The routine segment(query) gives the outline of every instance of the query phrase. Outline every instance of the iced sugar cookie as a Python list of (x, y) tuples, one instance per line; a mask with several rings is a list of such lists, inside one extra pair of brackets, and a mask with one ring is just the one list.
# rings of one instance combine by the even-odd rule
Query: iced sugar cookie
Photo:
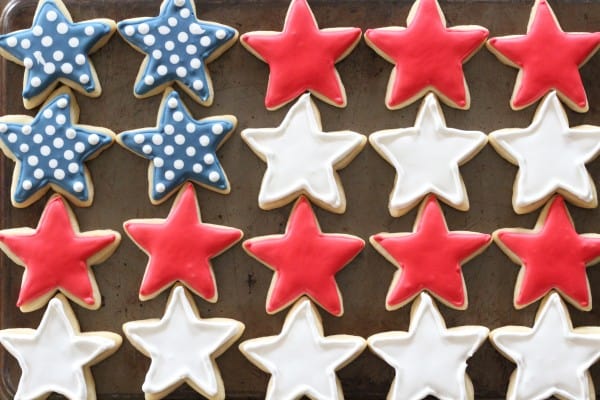
[(345, 107), (347, 103), (346, 93), (340, 77), (334, 65), (345, 58), (352, 51), (361, 38), (361, 28), (337, 28), (319, 29), (317, 22), (306, 0), (291, 0), (282, 32), (267, 31), (248, 32), (241, 36), (241, 44), (256, 57), (269, 64), (270, 71), (265, 102), (266, 108), (270, 110), (278, 109), (308, 90), (316, 97), (334, 106)]
[(324, 336), (322, 323), (317, 311), (308, 299), (301, 299), (290, 311), (286, 317), (282, 330), (279, 335), (246, 340), (239, 345), (240, 350), (254, 365), (271, 375), (266, 394), (266, 400), (300, 398), (304, 395), (314, 399), (322, 399), (343, 400), (343, 394), (341, 385), (336, 375), (336, 371), (353, 361), (366, 347), (365, 339), (357, 336), (343, 335)]
[(60, 291), (77, 304), (88, 309), (98, 309), (101, 304), (101, 296), (90, 265), (100, 264), (113, 253), (120, 242), (121, 237), (118, 232), (110, 230), (99, 230), (80, 232), (75, 215), (65, 201), (60, 196), (56, 195), (49, 200), (35, 229), (25, 227), (0, 230), (0, 249), (4, 252), (17, 264), (25, 268), (17, 305), (23, 312), (33, 311), (43, 307), (56, 291)]
[(231, 135), (237, 124), (237, 119), (230, 115), (211, 117), (197, 120), (193, 118), (176, 91), (167, 88), (161, 103), (156, 127), (138, 129), (121, 133), (116, 137), (119, 144), (134, 153), (150, 161), (148, 169), (149, 192), (150, 201), (154, 204), (160, 204), (169, 198), (185, 181), (192, 181), (208, 189), (225, 194), (230, 192), (230, 184), (217, 156), (216, 152)]
[(556, 90), (560, 98), (574, 111), (585, 112), (589, 109), (586, 93), (578, 70), (593, 56), (600, 46), (600, 32), (588, 33), (564, 33), (547, 0), (535, 0), (525, 35), (513, 35), (490, 38), (486, 47), (504, 63), (519, 70), (510, 103), (513, 110), (520, 110), (536, 102), (552, 90)]
[(495, 131), (489, 135), (490, 142), (498, 153), (509, 162), (520, 167), (513, 188), (513, 207), (516, 213), (521, 214), (528, 213), (542, 206), (557, 192), (578, 207), (595, 208), (598, 204), (596, 189), (593, 181), (586, 169), (585, 164), (595, 159), (600, 151), (600, 127), (587, 125), (570, 128), (566, 113), (562, 107), (555, 92), (551, 92), (541, 103), (534, 116), (532, 123), (526, 128), (512, 128)]
[(197, 295), (211, 302), (216, 302), (218, 297), (215, 278), (210, 260), (228, 249), (242, 238), (243, 232), (237, 229), (224, 226), (202, 223), (194, 188), (191, 184), (186, 184), (176, 198), (167, 219), (135, 219), (124, 222), (124, 230), (137, 245), (148, 255), (149, 259), (139, 293), (141, 301), (152, 299), (175, 282), (180, 282)]
[(448, 329), (441, 314), (430, 297), (423, 292), (411, 307), (411, 319), (408, 332), (400, 331), (385, 332), (373, 335), (368, 338), (368, 345), (371, 350), (394, 368), (396, 373), (392, 386), (387, 396), (387, 400), (417, 400), (433, 396), (440, 399), (456, 399), (465, 400), (474, 398), (473, 384), (466, 372), (467, 362), (487, 338), (489, 329), (482, 326), (462, 326)]
[(303, 295), (307, 295), (333, 315), (339, 316), (343, 314), (342, 298), (334, 276), (364, 249), (364, 240), (351, 235), (323, 233), (307, 198), (302, 197), (294, 204), (284, 235), (270, 235), (251, 239), (244, 242), (243, 246), (248, 254), (274, 271), (274, 275), (268, 292), (266, 309), (269, 314), (277, 313), (291, 304)]
[(351, 162), (366, 144), (366, 137), (351, 131), (323, 132), (319, 113), (309, 94), (305, 94), (291, 107), (280, 126), (275, 128), (243, 129), (242, 138), (255, 153), (260, 158), (267, 163), (267, 168), (261, 184), (258, 202), (262, 209), (268, 210), (280, 207), (293, 201), (303, 194), (307, 196), (320, 207), (335, 213), (344, 213), (346, 206), (346, 199), (337, 170), (341, 169)]
[(162, 318), (128, 322), (123, 325), (125, 335), (134, 347), (152, 360), (142, 387), (146, 400), (156, 400), (164, 398), (182, 384), (186, 383), (203, 396), (213, 400), (225, 398), (225, 388), (215, 358), (224, 352), (240, 337), (244, 330), (244, 324), (236, 320), (224, 318), (214, 318), (204, 319), (200, 317), (196, 306), (192, 299), (181, 286), (174, 288), (170, 295), (165, 313)]
[(374, 29), (368, 29), (365, 33), (365, 42), (381, 56), (394, 65), (387, 88), (385, 103), (389, 109), (398, 109), (407, 106), (429, 92), (433, 92), (448, 105), (455, 108), (466, 109), (470, 108), (470, 96), (462, 66), (484, 44), (489, 32), (486, 28), (474, 25), (446, 27), (446, 21), (437, 0), (416, 0), (409, 12), (407, 20), (407, 27), (389, 27)]
[(414, 127), (379, 131), (369, 135), (369, 141), (376, 151), (387, 161), (395, 167), (397, 173), (393, 189), (390, 195), (389, 209), (392, 216), (397, 217), (404, 215), (425, 196), (431, 192), (441, 200), (457, 209), (465, 211), (469, 209), (469, 202), (465, 186), (458, 167), (467, 162), (476, 155), (487, 144), (487, 136), (482, 132), (453, 129), (447, 127), (440, 105), (433, 94), (429, 94), (424, 100), (418, 113)]
[(159, 15), (155, 17), (134, 18), (118, 22), (119, 33), (132, 47), (145, 55), (134, 85), (134, 95), (139, 98), (149, 97), (161, 92), (172, 83), (176, 83), (191, 97), (202, 105), (208, 106), (212, 105), (214, 94), (213, 87), (207, 66), (233, 45), (237, 40), (238, 32), (231, 27), (213, 22), (198, 20), (196, 16), (195, 2), (191, 0), (164, 0), (161, 5)]
[(412, 233), (381, 233), (371, 236), (370, 241), (377, 251), (397, 268), (386, 298), (386, 308), (391, 311), (406, 305), (423, 291), (427, 291), (448, 306), (457, 309), (467, 309), (468, 303), (465, 284), (461, 269), (462, 265), (482, 252), (491, 242), (491, 235), (464, 231), (449, 231), (441, 208), (433, 196), (429, 196), (421, 205)]
[(48, 96), (57, 85), (62, 83), (87, 96), (98, 97), (101, 93), (101, 86), (95, 69), (88, 56), (105, 45), (116, 30), (115, 21), (103, 18), (74, 23), (69, 12), (61, 0), (39, 0), (31, 28), (0, 35), (0, 56), (25, 67), (23, 87), (23, 100), (25, 108), (32, 109), (44, 102)]
[(595, 391), (592, 379), (588, 369), (600, 358), (600, 327), (583, 327), (573, 328), (568, 311), (557, 294), (553, 293), (544, 300), (537, 314), (533, 328), (521, 326), (506, 326), (493, 330), (490, 334), (490, 340), (499, 352), (518, 366), (511, 376), (506, 398), (512, 400), (541, 400), (555, 396), (561, 399), (586, 400), (595, 398)]
[(586, 311), (592, 308), (591, 292), (586, 272), (587, 266), (600, 262), (600, 234), (578, 234), (562, 197), (556, 195), (542, 210), (534, 229), (508, 228), (495, 231), (493, 235), (495, 243), (517, 264), (521, 265), (514, 292), (514, 305), (518, 310), (540, 299), (552, 290), (557, 290), (568, 301), (576, 307)]
[(121, 346), (122, 338), (113, 332), (88, 332), (82, 333), (75, 315), (64, 297), (59, 295), (50, 301), (37, 329), (17, 328), (0, 330), (0, 343), (9, 353), (15, 357), (22, 371), (14, 399), (45, 399), (52, 393), (58, 393), (69, 399), (94, 400), (96, 396), (95, 386), (90, 367), (113, 354)]
[(16, 163), (11, 184), (11, 201), (13, 206), (21, 208), (29, 206), (43, 196), (50, 188), (63, 195), (77, 206), (85, 207), (90, 206), (93, 200), (94, 190), (90, 174), (84, 162), (96, 157), (113, 143), (115, 134), (106, 128), (77, 124), (79, 117), (79, 108), (70, 90), (63, 87), (53, 93), (34, 118), (24, 115), (11, 115), (0, 117), (0, 147), (4, 154)]

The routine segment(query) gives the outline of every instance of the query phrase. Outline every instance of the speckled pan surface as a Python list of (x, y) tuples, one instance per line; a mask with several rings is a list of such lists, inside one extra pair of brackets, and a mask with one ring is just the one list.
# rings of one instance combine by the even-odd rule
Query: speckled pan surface
[[(195, 119), (221, 115), (236, 115), (238, 128), (217, 153), (232, 187), (227, 196), (196, 186), (203, 222), (242, 228), (246, 238), (283, 233), (292, 204), (267, 212), (259, 209), (257, 199), (266, 165), (242, 142), (241, 129), (279, 126), (291, 104), (272, 112), (263, 108), (269, 68), (237, 43), (209, 65), (215, 93), (213, 106), (205, 107), (180, 94)], [(420, 101), (400, 110), (388, 111), (383, 100), (392, 66), (361, 41), (353, 52), (336, 66), (347, 90), (348, 106), (342, 110), (316, 100), (325, 131), (351, 130), (366, 135), (379, 130), (413, 126)], [(174, 198), (154, 207), (148, 199), (147, 161), (115, 145), (88, 164), (95, 184), (95, 199), (90, 208), (74, 208), (81, 230), (112, 229), (122, 232), (122, 222), (134, 218), (166, 218)], [(388, 199), (396, 171), (368, 145), (340, 174), (348, 202), (346, 213), (338, 215), (314, 208), (323, 231), (353, 234), (365, 239), (378, 232), (411, 232), (417, 209), (397, 219), (389, 216)], [(132, 89), (143, 56), (115, 35), (107, 45), (91, 56), (104, 91), (97, 100), (76, 94), (81, 109), (79, 123), (100, 126), (119, 132), (155, 125), (161, 95), (136, 100)], [(385, 308), (385, 296), (396, 269), (368, 245), (362, 253), (336, 276), (344, 299), (344, 316), (339, 318), (321, 312), (326, 335), (342, 333), (366, 337), (389, 330), (408, 330), (410, 305), (389, 313)], [(234, 317), (247, 325), (242, 340), (279, 333), (286, 314), (267, 315), (264, 307), (273, 272), (246, 255), (239, 243), (212, 261), (220, 298), (214, 305), (195, 296), (202, 317)], [(461, 212), (442, 205), (450, 229), (491, 233), (501, 227), (533, 227), (539, 212), (517, 216), (510, 205), (516, 168), (504, 160), (488, 145), (461, 170), (470, 201), (470, 211)], [(151, 301), (140, 302), (137, 295), (148, 257), (125, 236), (115, 255), (93, 269), (102, 295), (102, 306), (97, 312), (74, 307), (83, 331), (119, 331), (123, 322), (160, 317), (166, 305), (168, 290)], [(513, 290), (519, 269), (493, 244), (485, 252), (462, 267), (470, 301), (467, 311), (458, 311), (439, 305), (448, 327), (471, 324), (495, 328), (509, 324), (531, 326), (539, 303), (516, 312), (513, 307)], [(518, 112), (510, 109), (509, 102), (517, 71), (500, 63), (493, 54), (482, 48), (464, 67), (471, 95), (471, 110), (461, 111), (442, 106), (448, 127), (489, 132), (503, 128), (529, 126), (536, 106)], [(401, 0), (311, 0), (310, 4), (320, 27), (357, 26), (363, 29), (405, 24), (411, 1)], [(440, 1), (449, 26), (475, 24), (488, 28), (491, 36), (525, 33), (532, 1)], [(198, 18), (228, 25), (242, 33), (257, 30), (280, 30), (289, 4), (287, 0), (197, 0)], [(116, 354), (93, 368), (99, 398), (142, 399), (141, 386), (150, 361), (126, 342)], [(346, 399), (384, 399), (393, 378), (394, 370), (367, 350), (339, 373)], [(269, 376), (250, 364), (234, 346), (217, 360), (229, 398), (263, 398)], [(503, 398), (514, 365), (495, 352), (487, 342), (468, 363), (477, 398)], [(160, 0), (65, 0), (74, 21), (103, 17), (119, 20), (158, 14)], [(3, 255), (0, 259), (0, 327), (36, 327), (44, 310), (23, 314), (15, 306), (23, 270)], [(9, 193), (14, 162), (0, 156), (0, 229), (36, 225), (45, 202), (44, 198), (24, 210), (11, 207)], [(551, 4), (565, 32), (600, 30), (600, 3), (555, 0)], [(590, 105), (588, 114), (567, 111), (571, 127), (584, 124), (600, 125), (600, 56), (593, 57), (581, 70)], [(0, 114), (36, 114), (23, 109), (21, 98), (23, 67), (4, 61), (0, 64)], [(36, 0), (13, 0), (1, 18), (3, 33), (30, 27)], [(11, 398), (21, 373), (14, 359), (0, 349), (0, 398)], [(600, 232), (600, 209), (588, 210), (568, 206), (578, 232)], [(600, 309), (597, 305), (589, 313), (570, 308), (574, 325), (600, 325)], [(600, 267), (590, 267), (588, 273), (593, 298), (600, 304)], [(171, 396), (175, 399), (198, 398), (192, 389), (183, 386)], [(600, 161), (587, 165), (593, 179), (599, 183)], [(597, 386), (600, 382), (600, 367), (590, 369)]]

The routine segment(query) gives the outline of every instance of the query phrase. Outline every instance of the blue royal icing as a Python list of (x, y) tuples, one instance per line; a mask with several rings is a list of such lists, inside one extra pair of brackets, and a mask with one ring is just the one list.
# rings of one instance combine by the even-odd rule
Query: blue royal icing
[(18, 162), (18, 178), (12, 188), (13, 202), (19, 204), (27, 203), (30, 198), (51, 184), (60, 188), (67, 194), (83, 203), (91, 202), (89, 183), (85, 173), (84, 162), (112, 144), (113, 136), (87, 126), (75, 125), (71, 113), (71, 96), (67, 94), (60, 94), (43, 106), (33, 120), (28, 123), (11, 123), (12, 115), (0, 118), (0, 141)]
[(82, 88), (85, 92), (90, 93), (96, 91), (99, 86), (95, 79), (93, 68), (89, 60), (88, 54), (97, 42), (113, 32), (110, 24), (97, 21), (73, 23), (70, 16), (64, 14), (54, 0), (42, 0), (36, 12), (31, 28), (10, 33), (0, 36), (0, 47), (19, 61), (26, 67), (23, 92), (24, 99), (30, 99), (40, 94), (53, 85), (60, 79), (65, 79)]
[(217, 51), (222, 51), (231, 46), (238, 35), (237, 31), (229, 26), (197, 20), (191, 0), (164, 0), (158, 17), (128, 19), (118, 23), (118, 31), (126, 41), (147, 55), (146, 59), (134, 87), (134, 93), (141, 97), (161, 86), (174, 81), (179, 83), (188, 93), (203, 105), (209, 105), (212, 101), (212, 87), (205, 62)]
[(168, 90), (163, 101), (158, 120), (158, 126), (153, 128), (146, 128), (124, 132), (118, 135), (118, 143), (140, 156), (151, 160), (150, 188), (149, 192), (152, 202), (158, 203), (164, 200), (181, 185), (188, 180), (194, 181), (205, 187), (211, 188), (219, 192), (229, 192), (229, 183), (217, 157), (216, 152), (222, 143), (235, 128), (236, 124), (235, 117), (214, 117), (198, 120), (192, 118), (176, 91)]

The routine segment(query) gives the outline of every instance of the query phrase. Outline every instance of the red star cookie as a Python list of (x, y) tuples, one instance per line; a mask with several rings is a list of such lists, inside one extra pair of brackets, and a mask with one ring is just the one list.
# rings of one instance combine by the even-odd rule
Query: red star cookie
[(336, 273), (357, 256), (364, 247), (364, 240), (354, 236), (341, 234), (326, 234), (321, 231), (319, 224), (308, 200), (304, 197), (300, 197), (293, 207), (284, 235), (272, 235), (254, 238), (244, 242), (243, 246), (249, 255), (275, 271), (268, 295), (266, 309), (269, 314), (277, 313), (291, 304), (303, 295), (307, 295), (333, 315), (340, 317), (343, 313), (341, 294), (334, 277)]
[(514, 293), (514, 305), (516, 309), (521, 309), (540, 299), (552, 290), (556, 290), (562, 294), (564, 298), (576, 307), (586, 311), (592, 308), (590, 288), (586, 273), (586, 267), (600, 261), (600, 234), (577, 234), (567, 208), (562, 197), (556, 195), (543, 209), (533, 230), (519, 228), (498, 230), (493, 233), (494, 242), (516, 263), (521, 265)]
[(346, 94), (335, 65), (349, 54), (357, 44), (361, 36), (361, 28), (338, 28), (320, 29), (306, 0), (292, 0), (288, 10), (282, 32), (263, 31), (249, 32), (241, 36), (241, 44), (256, 57), (269, 64), (270, 72), (265, 102), (266, 109), (273, 110), (279, 108), (307, 91), (324, 101), (339, 107), (345, 107), (347, 103)]
[(17, 305), (23, 312), (33, 311), (44, 306), (56, 291), (60, 291), (77, 304), (89, 309), (99, 309), (101, 302), (101, 296), (90, 266), (103, 262), (114, 252), (121, 239), (119, 232), (108, 230), (100, 230), (80, 232), (75, 216), (62, 197), (54, 194), (47, 203), (36, 229), (28, 228), (14, 228), (0, 231), (0, 248), (16, 263), (25, 268)]
[(552, 90), (556, 90), (560, 98), (572, 109), (579, 112), (586, 112), (589, 108), (586, 94), (578, 69), (590, 59), (600, 46), (600, 32), (590, 33), (565, 33), (561, 28), (557, 19), (546, 0), (536, 0), (531, 12), (526, 35), (514, 35), (491, 38), (487, 43), (488, 49), (498, 57), (502, 62), (519, 70), (510, 103), (514, 110), (522, 109), (534, 103)]
[(412, 233), (381, 233), (371, 236), (370, 242), (385, 258), (399, 269), (395, 274), (386, 299), (386, 308), (391, 311), (400, 308), (412, 300), (423, 291), (429, 292), (448, 306), (457, 309), (466, 309), (468, 304), (465, 284), (461, 269), (462, 265), (483, 251), (491, 243), (491, 235), (462, 231), (449, 231), (442, 211), (434, 196), (429, 196), (421, 205)]
[(207, 224), (202, 222), (198, 204), (193, 186), (189, 183), (178, 193), (167, 219), (135, 219), (124, 222), (124, 229), (129, 236), (149, 257), (138, 297), (143, 301), (154, 298), (173, 283), (180, 282), (196, 294), (210, 302), (216, 302), (218, 297), (214, 274), (210, 260), (225, 251), (242, 238), (243, 232), (237, 229), (218, 225)]
[(379, 55), (395, 65), (388, 84), (386, 96), (386, 106), (390, 109), (397, 109), (405, 107), (431, 91), (441, 98), (448, 106), (467, 110), (470, 106), (470, 97), (462, 66), (484, 43), (489, 33), (487, 29), (480, 26), (458, 26), (447, 28), (445, 18), (436, 0), (417, 0), (413, 5), (408, 15), (406, 28), (390, 27), (366, 30), (365, 40)]

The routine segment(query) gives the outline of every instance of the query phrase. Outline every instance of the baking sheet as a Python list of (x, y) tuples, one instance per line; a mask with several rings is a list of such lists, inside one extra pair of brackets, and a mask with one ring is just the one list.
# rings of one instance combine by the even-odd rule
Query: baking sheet
[[(263, 106), (269, 68), (237, 44), (209, 66), (216, 93), (213, 107), (202, 107), (181, 93), (196, 119), (221, 114), (235, 114), (239, 121), (237, 132), (217, 152), (233, 187), (228, 196), (197, 188), (203, 221), (242, 228), (247, 238), (284, 231), (291, 206), (267, 212), (258, 209), (257, 196), (265, 166), (242, 141), (238, 133), (245, 127), (271, 127), (279, 125), (290, 105), (270, 113)], [(384, 105), (385, 90), (392, 66), (361, 42), (351, 55), (337, 66), (348, 94), (348, 108), (339, 109), (317, 101), (325, 131), (349, 129), (366, 134), (382, 129), (413, 126), (419, 102), (399, 111), (388, 111)], [(159, 206), (152, 206), (147, 196), (146, 161), (115, 145), (88, 164), (97, 190), (92, 208), (74, 208), (82, 231), (103, 228), (122, 230), (122, 222), (129, 218), (167, 217), (173, 199)], [(132, 95), (133, 83), (143, 57), (117, 35), (92, 57), (103, 87), (103, 95), (96, 100), (76, 94), (81, 110), (79, 123), (104, 126), (116, 132), (155, 125), (161, 95), (139, 101)], [(388, 313), (383, 303), (395, 269), (368, 244), (364, 251), (336, 276), (344, 298), (345, 315), (339, 319), (321, 311), (326, 334), (348, 333), (366, 337), (377, 332), (408, 329), (410, 306)], [(398, 219), (388, 215), (387, 202), (396, 172), (368, 146), (340, 175), (349, 201), (346, 214), (336, 215), (316, 209), (323, 231), (352, 233), (368, 240), (369, 235), (383, 231), (411, 231), (416, 210)], [(270, 316), (265, 313), (266, 295), (273, 272), (246, 255), (239, 244), (213, 261), (220, 300), (214, 305), (196, 297), (202, 317), (224, 316), (241, 320), (247, 325), (243, 339), (276, 334), (280, 331), (286, 312)], [(93, 269), (103, 296), (102, 308), (93, 312), (74, 305), (83, 331), (108, 330), (120, 333), (125, 321), (162, 317), (168, 292), (148, 302), (138, 301), (138, 289), (148, 259), (125, 235), (115, 255)], [(494, 245), (463, 267), (470, 305), (466, 311), (457, 311), (439, 305), (449, 327), (474, 323), (494, 328), (508, 324), (531, 325), (539, 303), (516, 312), (511, 303), (518, 268)], [(489, 232), (501, 227), (533, 227), (539, 212), (517, 217), (511, 207), (512, 184), (517, 169), (499, 157), (489, 145), (476, 158), (461, 168), (472, 206), (467, 214), (443, 206), (450, 229)], [(448, 126), (486, 132), (507, 127), (527, 127), (536, 107), (514, 113), (508, 104), (517, 71), (499, 62), (484, 48), (464, 66), (473, 104), (468, 112), (443, 107)], [(320, 27), (353, 26), (368, 28), (395, 25), (404, 26), (411, 1), (338, 1), (310, 0)], [(474, 24), (487, 26), (492, 36), (525, 32), (532, 1), (457, 1), (440, 1), (449, 25)], [(197, 0), (198, 18), (232, 25), (242, 33), (254, 30), (281, 30), (288, 5), (288, 0)], [(142, 398), (141, 385), (150, 361), (126, 341), (115, 355), (92, 368), (99, 398), (124, 399)], [(384, 398), (393, 378), (393, 369), (366, 350), (358, 359), (338, 373), (347, 399)], [(228, 398), (263, 398), (269, 376), (251, 365), (234, 346), (218, 359)], [(499, 355), (487, 342), (469, 362), (469, 371), (478, 398), (503, 397), (514, 365)], [(74, 21), (100, 17), (116, 19), (158, 15), (160, 1), (140, 0), (66, 0)], [(0, 327), (37, 327), (43, 310), (23, 315), (15, 306), (23, 270), (3, 255), (0, 259)], [(0, 227), (36, 226), (46, 198), (25, 209), (12, 208), (8, 197), (14, 163), (1, 156)], [(552, 5), (565, 31), (592, 31), (600, 28), (600, 2), (553, 1)], [(22, 108), (21, 91), (23, 68), (3, 61), (0, 65), (0, 113), (5, 114), (35, 114)], [(585, 114), (568, 113), (571, 125), (600, 124), (600, 56), (594, 57), (581, 71), (590, 102), (590, 111)], [(14, 0), (2, 16), (2, 32), (30, 27), (36, 4), (35, 0)], [(21, 373), (15, 360), (3, 348), (0, 352), (0, 398), (11, 398)], [(579, 232), (600, 232), (599, 211), (569, 207)], [(600, 325), (600, 314), (597, 307), (588, 313), (569, 308), (575, 325)], [(600, 268), (587, 269), (593, 296), (600, 302)], [(174, 399), (198, 398), (196, 393), (184, 386), (170, 396)], [(599, 161), (587, 167), (596, 181), (600, 175)], [(600, 366), (591, 369), (595, 382), (600, 385)]]

